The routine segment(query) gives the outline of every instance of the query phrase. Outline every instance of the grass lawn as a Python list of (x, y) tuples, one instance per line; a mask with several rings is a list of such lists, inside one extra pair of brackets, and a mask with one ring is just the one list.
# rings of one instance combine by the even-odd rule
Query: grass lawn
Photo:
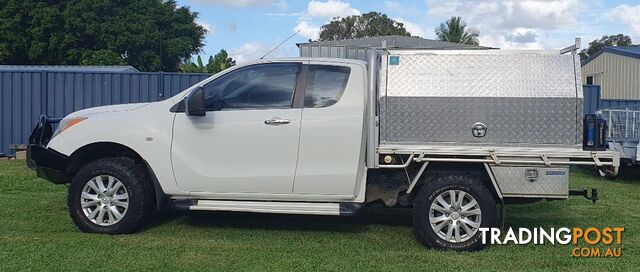
[(507, 227), (594, 227), (624, 226), (622, 256), (618, 258), (577, 258), (571, 256), (572, 245), (523, 245), (493, 246), (486, 250), (474, 253), (445, 252), (423, 248), (413, 238), (410, 210), (398, 209), (372, 210), (354, 218), (230, 213), (191, 213), (187, 215), (161, 215), (147, 228), (137, 234), (114, 236), (80, 233), (73, 224), (66, 209), (66, 187), (52, 184), (35, 176), (21, 161), (0, 161), (0, 271), (37, 270), (57, 271), (62, 270), (86, 271), (169, 270), (183, 271), (206, 270), (241, 271), (449, 271), (509, 270), (586, 271), (637, 271), (640, 266), (640, 231), (640, 173), (627, 171), (623, 177), (613, 181), (598, 178), (581, 169), (572, 169), (571, 188), (599, 188), (600, 201), (595, 205), (583, 198), (574, 197), (566, 201), (541, 202), (533, 204), (507, 206)]

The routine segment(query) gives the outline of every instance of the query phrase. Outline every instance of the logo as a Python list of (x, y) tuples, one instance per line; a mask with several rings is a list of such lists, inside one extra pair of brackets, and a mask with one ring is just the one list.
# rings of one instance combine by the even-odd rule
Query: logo
[(509, 244), (524, 245), (528, 244), (541, 245), (547, 244), (556, 245), (572, 245), (570, 255), (574, 257), (620, 257), (624, 248), (622, 245), (623, 227), (610, 227), (598, 228), (592, 227), (586, 228), (550, 228), (549, 230), (540, 227), (532, 229), (524, 228), (519, 228), (516, 230), (509, 228), (504, 234), (500, 228), (479, 228), (482, 238), (482, 244), (502, 245)]
[(399, 65), (400, 57), (401, 56), (390, 56), (389, 59), (389, 65)]

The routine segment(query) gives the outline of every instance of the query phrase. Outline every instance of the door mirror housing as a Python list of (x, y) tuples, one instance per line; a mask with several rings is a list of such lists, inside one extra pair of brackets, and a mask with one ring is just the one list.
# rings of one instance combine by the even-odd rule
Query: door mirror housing
[(206, 116), (205, 97), (205, 93), (203, 87), (197, 87), (186, 97), (185, 102), (185, 111), (188, 116)]

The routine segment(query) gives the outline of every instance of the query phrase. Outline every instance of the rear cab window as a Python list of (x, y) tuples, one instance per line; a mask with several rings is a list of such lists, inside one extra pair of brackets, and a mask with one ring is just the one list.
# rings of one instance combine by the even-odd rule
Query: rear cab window
[(325, 65), (309, 65), (306, 80), (304, 103), (304, 108), (319, 108), (328, 107), (338, 102), (343, 93), (350, 75), (350, 67)]

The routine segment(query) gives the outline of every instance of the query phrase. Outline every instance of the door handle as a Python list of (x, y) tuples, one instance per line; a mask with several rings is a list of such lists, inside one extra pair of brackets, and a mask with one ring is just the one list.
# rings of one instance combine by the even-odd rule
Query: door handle
[(272, 119), (266, 120), (263, 122), (267, 125), (280, 125), (289, 124), (291, 121), (289, 119), (285, 119), (273, 118)]

